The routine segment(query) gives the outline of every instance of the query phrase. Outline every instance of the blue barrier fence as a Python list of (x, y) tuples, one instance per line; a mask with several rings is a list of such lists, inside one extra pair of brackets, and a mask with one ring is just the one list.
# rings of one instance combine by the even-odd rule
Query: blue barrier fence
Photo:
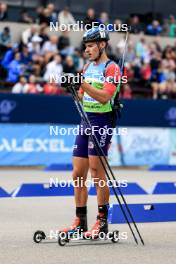
[[(73, 196), (74, 194), (74, 186), (73, 182), (61, 180), (60, 181), (53, 179), (46, 183), (25, 183), (18, 186), (10, 193), (7, 192), (4, 188), (0, 187), (0, 198), (11, 197), (38, 197), (38, 196), (42, 197), (47, 196), (47, 197), (54, 196)], [(120, 186), (121, 192), (125, 195), (176, 195), (176, 188), (175, 183), (171, 182), (159, 182), (153, 185), (152, 190), (153, 191), (146, 190), (136, 182), (128, 182), (126, 187), (124, 186), (125, 187)], [(94, 184), (93, 186), (93, 182), (89, 182), (88, 190), (88, 194), (92, 196), (96, 196), (96, 189)], [(113, 193), (111, 186), (110, 188), (110, 194), (114, 196), (114, 191)]]
[[(149, 204), (128, 204), (130, 210), (133, 216), (136, 223), (157, 222), (162, 222), (175, 221), (176, 219), (176, 203), (153, 203)], [(118, 223), (126, 223), (125, 219), (123, 215), (119, 205), (117, 204), (112, 204), (110, 205), (109, 214), (109, 218), (108, 216), (109, 223), (113, 224)], [(131, 220), (129, 217), (129, 222), (131, 222)], [(124, 210), (125, 210), (125, 206), (123, 205)]]
[[(50, 96), (40, 95), (8, 94), (0, 94), (0, 123), (53, 123), (72, 124), (78, 124), (80, 119), (71, 96)], [(124, 107), (122, 111), (122, 117), (118, 124), (121, 126), (127, 126), (158, 127), (176, 127), (176, 101), (172, 100), (141, 100), (123, 100)]]

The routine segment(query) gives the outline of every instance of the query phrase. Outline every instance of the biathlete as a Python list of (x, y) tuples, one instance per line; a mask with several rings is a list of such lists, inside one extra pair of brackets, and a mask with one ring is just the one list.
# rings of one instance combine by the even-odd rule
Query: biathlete
[[(108, 215), (109, 199), (110, 193), (105, 173), (97, 152), (89, 133), (86, 133), (86, 126), (82, 120), (80, 126), (81, 128), (81, 125), (85, 133), (79, 133), (76, 138), (73, 153), (73, 172), (72, 174), (73, 180), (81, 183), (78, 187), (74, 187), (75, 202), (76, 208), (76, 216), (71, 226), (62, 230), (62, 232), (72, 232), (80, 230), (88, 237), (95, 237), (101, 232), (108, 233)], [(106, 48), (108, 44), (109, 36), (107, 30), (101, 30), (97, 27), (89, 30), (84, 34), (83, 39), (85, 46), (85, 51), (89, 58), (90, 63), (85, 65), (83, 71), (83, 81), (79, 90), (79, 97), (81, 98), (84, 110), (86, 112), (92, 127), (96, 127), (96, 131), (94, 132), (103, 151), (106, 157), (108, 156), (108, 149), (111, 142), (112, 135), (108, 133), (103, 134), (99, 132), (101, 128), (105, 129), (112, 128), (112, 100), (115, 96), (117, 92), (118, 82), (120, 75), (120, 67), (114, 62), (109, 60), (106, 53)], [(90, 170), (92, 179), (95, 183), (97, 195), (98, 213), (95, 223), (90, 230), (88, 230), (87, 221), (87, 209), (88, 191), (85, 183), (87, 178), (88, 170)], [(99, 184), (100, 181), (106, 184)]]

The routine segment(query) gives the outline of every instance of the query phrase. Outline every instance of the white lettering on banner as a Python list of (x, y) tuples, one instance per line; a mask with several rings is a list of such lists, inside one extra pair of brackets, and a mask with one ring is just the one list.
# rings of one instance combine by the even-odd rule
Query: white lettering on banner
[(65, 140), (49, 139), (42, 139), (44, 140), (37, 138), (38, 139), (30, 138), (25, 139), (20, 143), (16, 140), (18, 139), (13, 138), (9, 140), (5, 138), (2, 138), (0, 141), (0, 152), (6, 151), (9, 152), (66, 152), (64, 153), (73, 151), (72, 150), (72, 147), (66, 147), (64, 141)]
[(28, 138), (28, 139), (25, 140), (23, 145), (24, 145), (25, 152), (32, 152), (33, 150), (33, 139)]
[(18, 145), (18, 141), (17, 143), (16, 139), (13, 138), (12, 141), (12, 149), (15, 149), (15, 152), (21, 152), (22, 150), (23, 149), (19, 146)]
[(38, 148), (35, 150), (38, 152), (42, 152), (40, 151), (47, 152), (47, 146), (44, 146), (47, 144), (48, 140), (44, 139), (46, 140), (35, 139), (37, 140), (35, 140), (38, 145)]
[(50, 146), (51, 152), (58, 152), (58, 140), (53, 140), (49, 142)]
[(2, 144), (0, 146), (0, 151), (5, 151), (3, 150), (10, 151), (11, 151), (11, 148), (8, 141), (6, 139), (2, 139)]

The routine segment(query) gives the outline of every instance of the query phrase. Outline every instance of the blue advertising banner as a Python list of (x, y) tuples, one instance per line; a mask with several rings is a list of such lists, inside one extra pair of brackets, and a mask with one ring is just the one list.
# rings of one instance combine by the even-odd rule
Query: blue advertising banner
[[(56, 135), (50, 131), (50, 125), (13, 125), (7, 124), (5, 125), (1, 125), (0, 130), (0, 165), (48, 165), (52, 163), (71, 163), (71, 157), (74, 139), (75, 136), (73, 134), (67, 135)], [(72, 126), (65, 126), (64, 125), (65, 129)]]
[[(44, 95), (6, 94), (0, 94), (0, 123), (24, 123), (39, 124), (43, 123), (64, 124), (77, 124), (80, 122), (80, 118), (71, 96), (48, 96)], [(122, 110), (122, 117), (118, 122), (118, 126), (129, 127), (176, 127), (176, 100), (164, 100), (134, 99), (131, 100), (121, 100), (124, 106)]]
[[(74, 145), (75, 137), (78, 132), (78, 125), (54, 125), (16, 124), (2, 124), (0, 127), (0, 166), (23, 165), (44, 165), (46, 166), (52, 164), (72, 164), (72, 150)], [(128, 128), (126, 134), (116, 135), (118, 134), (113, 135), (112, 142), (109, 152), (109, 160), (111, 165), (117, 166), (122, 165), (131, 166), (135, 165), (140, 166), (148, 165), (149, 166), (157, 164), (169, 164), (176, 165), (176, 129), (156, 128)]]
[(123, 155), (124, 165), (131, 166), (140, 166), (149, 165), (149, 166), (157, 164), (168, 164), (169, 162), (170, 151), (171, 147), (171, 143), (170, 130), (165, 128), (128, 128), (128, 133), (126, 137), (121, 137), (122, 153)]
[(170, 151), (170, 157), (169, 164), (172, 165), (176, 165), (176, 129), (170, 129), (170, 140), (171, 144)]

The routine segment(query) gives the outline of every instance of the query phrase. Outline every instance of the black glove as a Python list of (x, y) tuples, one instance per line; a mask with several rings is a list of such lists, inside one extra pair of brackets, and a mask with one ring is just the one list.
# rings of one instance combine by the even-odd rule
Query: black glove
[(62, 76), (62, 81), (61, 85), (62, 87), (67, 89), (68, 91), (71, 88), (77, 90), (78, 90), (81, 85), (82, 81), (83, 81), (83, 77), (82, 74), (77, 74), (75, 75), (71, 73), (67, 73)]

